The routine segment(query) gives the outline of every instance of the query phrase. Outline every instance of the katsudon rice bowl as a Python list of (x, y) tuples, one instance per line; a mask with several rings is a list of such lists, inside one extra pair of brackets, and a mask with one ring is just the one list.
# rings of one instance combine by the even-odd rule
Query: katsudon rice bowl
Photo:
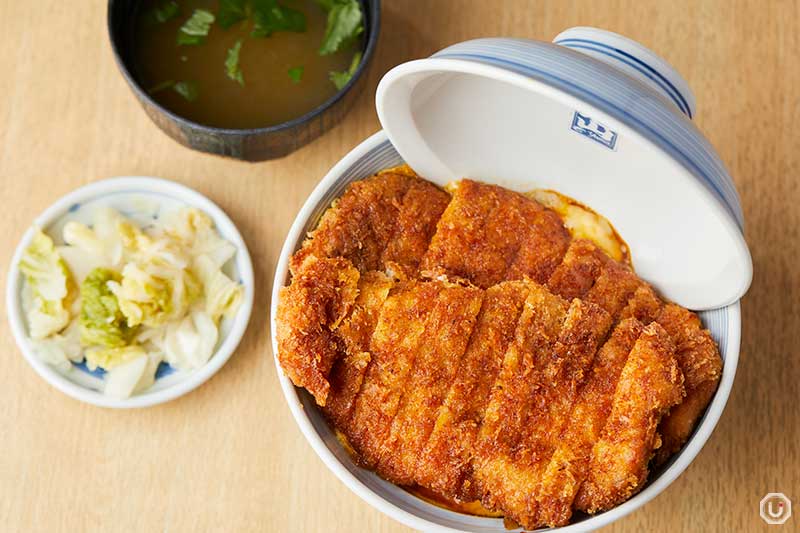
[[(371, 505), (410, 527), (426, 531), (463, 531), (496, 532), (518, 527), (514, 521), (503, 520), (502, 513), (491, 513), (479, 505), (452, 505), (423, 490), (410, 490), (387, 481), (370, 469), (362, 467), (363, 462), (349, 445), (346, 438), (328, 421), (312, 395), (292, 383), (279, 362), (278, 327), (276, 323), (283, 289), (291, 284), (290, 265), (293, 257), (302, 247), (308, 236), (317, 227), (322, 216), (353, 182), (367, 178), (388, 168), (402, 165), (403, 161), (383, 131), (365, 141), (346, 156), (328, 173), (311, 195), (292, 226), (281, 253), (275, 275), (271, 313), (273, 348), (281, 386), (290, 408), (303, 434), (323, 461), (347, 486)], [(560, 527), (559, 531), (589, 531), (610, 523), (636, 509), (659, 494), (686, 469), (708, 439), (721, 414), (731, 388), (738, 357), (740, 327), (739, 302), (721, 309), (699, 313), (702, 323), (718, 346), (723, 363), (716, 392), (684, 445), (673, 455), (657, 466), (651, 466), (646, 482), (632, 497), (609, 509), (593, 515), (575, 511), (567, 525)]]
[(271, 306), (271, 335), (280, 384), (297, 424), (317, 454), (334, 474), (370, 505), (416, 530), (492, 532), (551, 528), (566, 532), (590, 531), (609, 524), (653, 499), (682, 473), (701, 450), (719, 420), (731, 390), (740, 350), (740, 300), (752, 280), (752, 262), (743, 234), (742, 210), (734, 183), (714, 149), (692, 123), (696, 102), (685, 80), (655, 53), (622, 36), (594, 28), (571, 28), (548, 43), (504, 37), (455, 43), (428, 58), (399, 65), (384, 76), (375, 95), (382, 130), (361, 143), (330, 170), (302, 207), (286, 239), (277, 264)]

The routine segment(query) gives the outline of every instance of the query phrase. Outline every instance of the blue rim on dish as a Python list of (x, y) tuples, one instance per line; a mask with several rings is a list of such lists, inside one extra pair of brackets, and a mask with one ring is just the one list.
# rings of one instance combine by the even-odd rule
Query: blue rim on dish
[[(160, 404), (186, 394), (204, 383), (224, 365), (236, 349), (248, 325), (254, 298), (254, 277), (251, 259), (245, 242), (232, 220), (213, 202), (198, 192), (178, 183), (163, 179), (138, 176), (127, 176), (96, 181), (76, 189), (57, 200), (34, 219), (17, 246), (7, 275), (6, 294), (7, 315), (11, 331), (24, 357), (36, 373), (52, 386), (75, 399), (98, 406), (116, 408), (137, 408)], [(190, 372), (183, 372), (162, 364), (158, 370), (158, 378), (150, 388), (129, 398), (121, 399), (105, 395), (101, 392), (102, 372), (88, 370), (83, 363), (72, 364), (63, 372), (51, 366), (36, 354), (29, 339), (20, 297), (22, 281), (19, 265), (21, 257), (34, 235), (33, 225), (53, 235), (57, 234), (59, 225), (78, 214), (82, 206), (105, 199), (107, 203), (125, 212), (124, 206), (106, 200), (120, 194), (135, 198), (140, 195), (161, 198), (156, 213), (168, 203), (177, 206), (192, 206), (202, 210), (212, 219), (219, 233), (236, 247), (236, 255), (228, 266), (245, 288), (245, 295), (241, 306), (235, 315), (221, 323), (219, 340), (214, 352), (206, 364)], [(149, 212), (138, 219), (149, 218), (153, 213)]]
[(654, 98), (654, 93), (634, 80), (628, 80), (580, 52), (559, 45), (530, 40), (487, 38), (464, 42), (446, 48), (431, 57), (436, 58), (466, 60), (506, 69), (542, 82), (590, 104), (620, 121), (663, 150), (688, 170), (719, 201), (742, 232), (744, 224), (739, 196), (727, 171), (712, 147), (687, 116), (661, 98)]
[[(89, 369), (85, 358), (79, 362), (71, 361), (72, 367), (88, 375), (102, 380), (107, 371), (102, 368)], [(162, 361), (157, 368), (153, 379), (156, 381), (173, 374), (179, 371), (166, 361)], [(105, 195), (106, 198), (119, 194), (129, 196), (133, 195), (152, 196), (156, 196), (156, 194), (145, 189), (136, 190), (136, 188), (118, 193), (110, 193)], [(69, 207), (65, 216), (73, 215), (79, 211), (86, 202), (76, 202)], [(126, 217), (131, 218), (135, 216), (133, 212), (118, 206), (116, 208), (119, 213)], [(160, 205), (156, 211), (151, 214), (147, 213), (147, 218), (155, 220), (160, 217), (163, 205)], [(164, 198), (174, 201), (174, 198), (164, 195)], [(240, 285), (243, 285), (241, 278), (237, 280)]]
[[(304, 434), (316, 452), (343, 483), (369, 503), (410, 527), (427, 531), (447, 532), (466, 531), (489, 533), (507, 531), (502, 519), (466, 515), (436, 506), (421, 499), (356, 464), (334, 434), (312, 397), (303, 389), (296, 388), (283, 373), (277, 358), (275, 315), (279, 290), (289, 282), (288, 257), (300, 247), (307, 233), (315, 228), (321, 216), (335, 198), (339, 197), (352, 182), (369, 176), (380, 170), (404, 163), (384, 131), (380, 131), (358, 146), (323, 179), (312, 194), (290, 230), (278, 261), (274, 280), (271, 324), (274, 359), (282, 386), (292, 412)], [(606, 525), (632, 512), (661, 492), (684, 471), (700, 450), (716, 424), (730, 392), (738, 360), (740, 325), (740, 303), (736, 302), (728, 306), (698, 313), (703, 324), (718, 343), (724, 363), (723, 374), (718, 390), (684, 447), (664, 465), (651, 473), (642, 491), (629, 500), (608, 511), (591, 516), (576, 516), (572, 524), (558, 529), (565, 532), (586, 532)], [(689, 446), (694, 441), (698, 446)]]
[(673, 84), (669, 79), (649, 64), (620, 49), (595, 40), (572, 38), (567, 38), (554, 41), (555, 44), (574, 49), (590, 50), (599, 53), (617, 60), (641, 73), (663, 89), (669, 96), (680, 110), (690, 118), (694, 118), (686, 98)]

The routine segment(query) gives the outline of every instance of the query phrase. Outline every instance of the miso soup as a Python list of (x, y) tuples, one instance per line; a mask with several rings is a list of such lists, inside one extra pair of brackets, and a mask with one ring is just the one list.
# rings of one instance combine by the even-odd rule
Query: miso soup
[(252, 128), (272, 126), (301, 116), (325, 102), (347, 83), (360, 62), (364, 28), (363, 11), (357, 0), (145, 0), (138, 12), (135, 31), (135, 74), (139, 82), (157, 102), (178, 115), (205, 125), (224, 128)]

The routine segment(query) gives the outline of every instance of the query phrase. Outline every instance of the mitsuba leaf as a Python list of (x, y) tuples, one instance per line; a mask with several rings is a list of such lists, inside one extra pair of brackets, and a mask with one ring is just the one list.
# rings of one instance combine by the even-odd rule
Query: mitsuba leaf
[(193, 81), (180, 81), (173, 84), (173, 89), (187, 100), (187, 101), (192, 102), (196, 100), (199, 95), (199, 87), (197, 82)]
[(178, 32), (177, 41), (178, 45), (198, 45), (203, 43), (210, 30), (211, 24), (215, 21), (215, 16), (209, 11), (202, 9), (196, 9), (191, 16), (181, 27)]
[(358, 0), (327, 0), (318, 3), (328, 10), (328, 14), (326, 30), (319, 52), (322, 55), (328, 55), (336, 52), (355, 41), (364, 30), (363, 21), (363, 14)]
[(276, 0), (252, 0), (254, 26), (250, 36), (257, 37), (268, 37), (273, 33), (281, 31), (298, 32), (306, 32), (306, 18), (305, 14), (297, 10), (280, 5)]
[(291, 79), (294, 83), (299, 83), (302, 79), (304, 71), (304, 66), (299, 66), (288, 69), (288, 74)]
[(179, 15), (180, 11), (178, 3), (174, 0), (166, 0), (146, 11), (143, 16), (146, 23), (151, 25), (164, 23)]
[(228, 51), (225, 63), (226, 71), (227, 76), (241, 85), (244, 86), (244, 78), (239, 63), (239, 58), (243, 40), (239, 39)]
[(362, 57), (362, 53), (358, 52), (354, 56), (347, 71), (330, 71), (329, 77), (333, 84), (336, 86), (337, 90), (342, 90), (352, 78), (360, 63)]
[(248, 18), (247, 0), (220, 0), (216, 20), (221, 27), (226, 29), (239, 22)]

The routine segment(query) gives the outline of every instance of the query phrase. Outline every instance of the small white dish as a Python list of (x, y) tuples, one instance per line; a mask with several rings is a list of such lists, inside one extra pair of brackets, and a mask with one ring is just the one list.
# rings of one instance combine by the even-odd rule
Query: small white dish
[[(22, 238), (11, 260), (6, 288), (6, 300), (9, 323), (16, 341), (26, 360), (40, 376), (57, 389), (74, 398), (98, 406), (117, 408), (147, 407), (165, 402), (187, 393), (205, 382), (225, 364), (239, 344), (249, 321), (254, 297), (254, 278), (252, 264), (247, 247), (237, 228), (230, 219), (218, 206), (196, 191), (172, 181), (148, 177), (118, 177), (98, 181), (75, 190), (59, 199), (34, 220)], [(244, 296), (241, 306), (233, 317), (223, 320), (220, 325), (220, 336), (216, 349), (205, 366), (190, 372), (177, 371), (165, 363), (158, 370), (155, 383), (148, 389), (127, 399), (119, 399), (104, 395), (102, 372), (90, 372), (84, 364), (75, 364), (63, 374), (45, 362), (36, 354), (31, 345), (20, 297), (23, 279), (19, 269), (19, 262), (34, 233), (33, 226), (38, 227), (53, 238), (57, 244), (61, 243), (61, 229), (68, 220), (88, 221), (94, 208), (101, 206), (111, 207), (140, 223), (157, 218), (162, 211), (184, 206), (196, 207), (208, 215), (213, 221), (219, 234), (237, 248), (236, 255), (225, 267), (225, 272), (244, 287)]]

